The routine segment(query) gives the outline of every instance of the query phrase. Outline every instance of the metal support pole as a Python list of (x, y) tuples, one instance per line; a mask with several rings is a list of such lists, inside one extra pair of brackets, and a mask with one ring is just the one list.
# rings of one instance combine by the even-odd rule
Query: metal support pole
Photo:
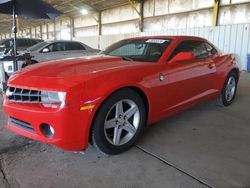
[(49, 38), (49, 31), (48, 24), (46, 24), (46, 31), (47, 41)]
[(97, 22), (98, 26), (98, 49), (100, 49), (100, 37), (102, 34), (102, 13), (100, 10), (98, 13), (98, 18), (96, 18), (96, 17), (92, 15), (92, 18)]
[(16, 23), (17, 33), (20, 29), (20, 23), (19, 25), (20, 21), (20, 20), (16, 14)]
[(35, 38), (37, 38), (37, 30), (36, 26), (34, 26), (35, 32)]
[(29, 36), (30, 34), (29, 38), (33, 38), (32, 33), (32, 28), (31, 27), (33, 26), (30, 26), (29, 31)]
[(54, 40), (57, 40), (56, 25), (56, 21), (54, 20), (53, 24), (54, 24), (53, 32), (54, 34)]
[(140, 22), (140, 32), (143, 32), (144, 24), (144, 0), (141, 0), (140, 3), (140, 15), (141, 13)]
[(70, 34), (71, 36), (70, 37), (72, 41), (75, 36), (75, 27), (74, 18), (70, 17)]
[(16, 36), (17, 38), (16, 34), (17, 35), (16, 18), (16, 13), (15, 0), (13, 3), (13, 26), (12, 31), (14, 36), (13, 39), (13, 47), (14, 51), (13, 58), (14, 71), (17, 71), (18, 69), (16, 60), (17, 52), (17, 51)]
[(102, 14), (100, 10), (98, 13), (98, 35), (101, 36), (102, 34)]
[(213, 21), (212, 25), (215, 26), (219, 25), (218, 24), (218, 19), (220, 4), (220, 0), (214, 0), (214, 4), (213, 17)]
[(43, 39), (42, 26), (41, 24), (40, 27), (40, 39)]
[(139, 28), (140, 32), (143, 32), (143, 14), (144, 4), (144, 0), (140, 0), (140, 10), (137, 10), (136, 6), (132, 0), (128, 0), (128, 2), (134, 11), (138, 14), (139, 18)]

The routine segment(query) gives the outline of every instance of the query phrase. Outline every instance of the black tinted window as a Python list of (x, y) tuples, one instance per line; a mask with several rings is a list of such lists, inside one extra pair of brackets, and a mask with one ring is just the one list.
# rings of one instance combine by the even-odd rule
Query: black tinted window
[(17, 42), (17, 47), (22, 47), (29, 46), (29, 43), (24, 39), (17, 39), (16, 44)]
[(25, 41), (26, 45), (24, 46), (30, 46), (34, 45), (33, 40), (28, 39), (26, 40)]
[(30, 40), (30, 41), (29, 45), (32, 46), (38, 43), (38, 41), (34, 40)]
[(184, 41), (179, 44), (174, 51), (169, 60), (171, 59), (179, 53), (182, 52), (189, 52), (193, 53), (193, 55), (197, 58), (204, 58), (209, 56), (209, 54), (207, 48), (205, 44), (205, 42), (192, 40), (187, 40), (189, 41)]
[(34, 45), (38, 43), (36, 40), (30, 39), (17, 39), (17, 46), (20, 47), (29, 47)]
[(66, 43), (66, 49), (67, 51), (74, 50), (86, 50), (82, 44), (75, 42), (70, 42)]
[(56, 42), (58, 43), (54, 43), (48, 46), (47, 48), (48, 48), (50, 52), (65, 51), (66, 47), (65, 48), (65, 43), (61, 42)]

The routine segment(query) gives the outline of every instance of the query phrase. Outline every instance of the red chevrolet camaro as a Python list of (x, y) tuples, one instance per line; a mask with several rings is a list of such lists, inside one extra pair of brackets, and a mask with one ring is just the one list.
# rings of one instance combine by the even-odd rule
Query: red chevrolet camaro
[(133, 145), (145, 126), (175, 114), (203, 102), (214, 99), (219, 98), (222, 104), (226, 106), (230, 105), (235, 98), (239, 76), (239, 62), (233, 54), (222, 55), (211, 43), (204, 39), (196, 37), (180, 36), (155, 36), (127, 39), (113, 44), (97, 56), (53, 61), (30, 66), (15, 74), (9, 80), (4, 102), (4, 108), (9, 117), (8, 128), (21, 135), (54, 145), (65, 150), (79, 150), (86, 149), (90, 141), (101, 151), (108, 154), (117, 154), (125, 151)]

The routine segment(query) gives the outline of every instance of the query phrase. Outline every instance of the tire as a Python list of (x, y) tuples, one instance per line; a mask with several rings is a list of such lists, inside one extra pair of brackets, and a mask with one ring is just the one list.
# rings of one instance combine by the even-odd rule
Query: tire
[(226, 80), (220, 97), (220, 101), (222, 105), (227, 106), (231, 105), (233, 102), (235, 98), (237, 92), (238, 78), (237, 73), (235, 72), (231, 72), (228, 76)]
[(115, 93), (110, 96), (101, 106), (98, 111), (95, 117), (92, 127), (92, 142), (95, 147), (100, 151), (106, 154), (112, 155), (119, 154), (128, 150), (134, 144), (141, 132), (145, 126), (147, 117), (146, 109), (143, 101), (139, 94), (134, 91), (130, 89), (121, 89)]

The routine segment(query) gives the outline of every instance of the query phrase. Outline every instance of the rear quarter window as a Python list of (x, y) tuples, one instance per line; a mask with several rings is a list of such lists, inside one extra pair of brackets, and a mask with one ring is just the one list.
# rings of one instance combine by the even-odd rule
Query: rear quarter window
[(84, 46), (82, 44), (75, 42), (70, 42), (66, 43), (66, 51), (79, 50), (86, 50)]
[(169, 59), (170, 60), (179, 53), (182, 52), (192, 52), (195, 57), (198, 58), (204, 58), (208, 57), (213, 54), (217, 53), (217, 52), (212, 46), (207, 43), (203, 41), (195, 40), (185, 40), (187, 41), (183, 41), (178, 45), (177, 46), (172, 54)]

